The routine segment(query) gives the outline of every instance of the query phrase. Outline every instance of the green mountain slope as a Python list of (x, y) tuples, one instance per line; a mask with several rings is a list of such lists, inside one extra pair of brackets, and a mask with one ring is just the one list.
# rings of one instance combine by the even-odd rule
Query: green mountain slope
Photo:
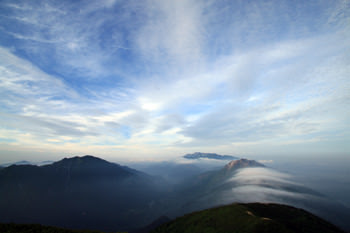
[(303, 210), (284, 205), (276, 204), (251, 203), (249, 204), (235, 204), (214, 208), (192, 213), (176, 219), (155, 229), (152, 233), (227, 233), (231, 232), (238, 233), (261, 233), (265, 232), (284, 233), (303, 233), (301, 232), (309, 233), (318, 232), (327, 233), (344, 232), (333, 225)]

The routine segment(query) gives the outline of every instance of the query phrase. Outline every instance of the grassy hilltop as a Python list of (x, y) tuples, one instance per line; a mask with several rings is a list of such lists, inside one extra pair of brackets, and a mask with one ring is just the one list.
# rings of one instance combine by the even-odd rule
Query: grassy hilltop
[(328, 233), (343, 232), (335, 226), (303, 210), (284, 205), (276, 204), (251, 203), (249, 204), (233, 204), (192, 213), (176, 219), (155, 229), (152, 233), (227, 233), (231, 232), (238, 233), (262, 233), (266, 232), (281, 233), (314, 233)]

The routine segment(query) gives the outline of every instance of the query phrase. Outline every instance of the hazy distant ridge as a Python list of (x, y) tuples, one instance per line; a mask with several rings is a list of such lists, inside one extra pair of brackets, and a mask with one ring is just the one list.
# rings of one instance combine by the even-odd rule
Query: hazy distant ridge
[(41, 166), (48, 165), (54, 163), (54, 161), (46, 161), (36, 162), (32, 162), (24, 160), (21, 161), (13, 162), (0, 164), (0, 167), (8, 167), (14, 165), (32, 165)]
[(199, 159), (204, 158), (208, 159), (225, 160), (235, 160), (240, 158), (234, 156), (228, 155), (221, 155), (214, 153), (206, 153), (196, 152), (192, 154), (187, 154), (183, 156), (184, 158), (189, 159)]

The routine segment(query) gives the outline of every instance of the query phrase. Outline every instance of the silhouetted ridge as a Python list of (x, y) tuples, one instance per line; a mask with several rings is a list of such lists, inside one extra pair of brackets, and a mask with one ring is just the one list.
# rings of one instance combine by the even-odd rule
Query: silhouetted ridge
[(131, 171), (119, 165), (120, 164), (111, 163), (105, 160), (91, 156), (85, 156), (81, 157), (65, 158), (61, 160), (50, 165), (43, 166), (45, 167), (43, 168), (58, 175), (68, 176), (72, 180), (78, 180), (76, 181), (85, 180), (107, 179), (127, 177), (134, 175)]
[[(62, 165), (79, 166), (84, 165), (88, 165), (90, 164), (96, 166), (94, 165), (101, 164), (105, 165), (107, 164), (111, 164), (111, 163), (107, 161), (100, 158), (95, 157), (90, 155), (86, 155), (81, 157), (80, 156), (76, 156), (71, 158), (65, 158), (52, 164), (51, 165), (59, 166)], [(49, 166), (51, 166), (50, 165), (46, 165)]]
[(25, 165), (14, 165), (0, 170), (0, 218), (2, 222), (35, 223), (79, 229), (84, 228), (93, 230), (98, 229), (107, 231), (124, 230), (145, 225), (157, 217), (152, 212), (150, 203), (159, 198), (160, 193), (155, 180), (146, 174), (124, 166), (91, 156), (65, 158), (52, 164), (43, 166)]

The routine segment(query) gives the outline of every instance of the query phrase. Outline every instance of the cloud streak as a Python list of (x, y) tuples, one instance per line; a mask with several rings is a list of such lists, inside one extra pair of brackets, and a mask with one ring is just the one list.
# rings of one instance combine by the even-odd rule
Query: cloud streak
[[(349, 37), (350, 30), (347, 23), (350, 17), (348, 1), (307, 3), (298, 1), (291, 5), (289, 1), (239, 2), (182, 0), (178, 1), (92, 1), (88, 3), (50, 0), (42, 2), (4, 1), (0, 4), (0, 73), (0, 102), (3, 137), (15, 139), (16, 143), (3, 143), (4, 147), (19, 146), (30, 137), (36, 146), (48, 139), (69, 145), (77, 151), (90, 144), (97, 144), (111, 155), (115, 153), (115, 148), (123, 149), (122, 158), (135, 153), (143, 147), (153, 155), (186, 153), (190, 150), (207, 150), (230, 154), (258, 154), (263, 149), (265, 153), (279, 153), (298, 145), (313, 153), (319, 153), (317, 144), (328, 145), (321, 150), (327, 153), (343, 153), (350, 149), (343, 142), (349, 135), (349, 84), (350, 44), (345, 38)], [(45, 144), (44, 149), (49, 151), (55, 148)], [(293, 148), (290, 153), (299, 151)]]

